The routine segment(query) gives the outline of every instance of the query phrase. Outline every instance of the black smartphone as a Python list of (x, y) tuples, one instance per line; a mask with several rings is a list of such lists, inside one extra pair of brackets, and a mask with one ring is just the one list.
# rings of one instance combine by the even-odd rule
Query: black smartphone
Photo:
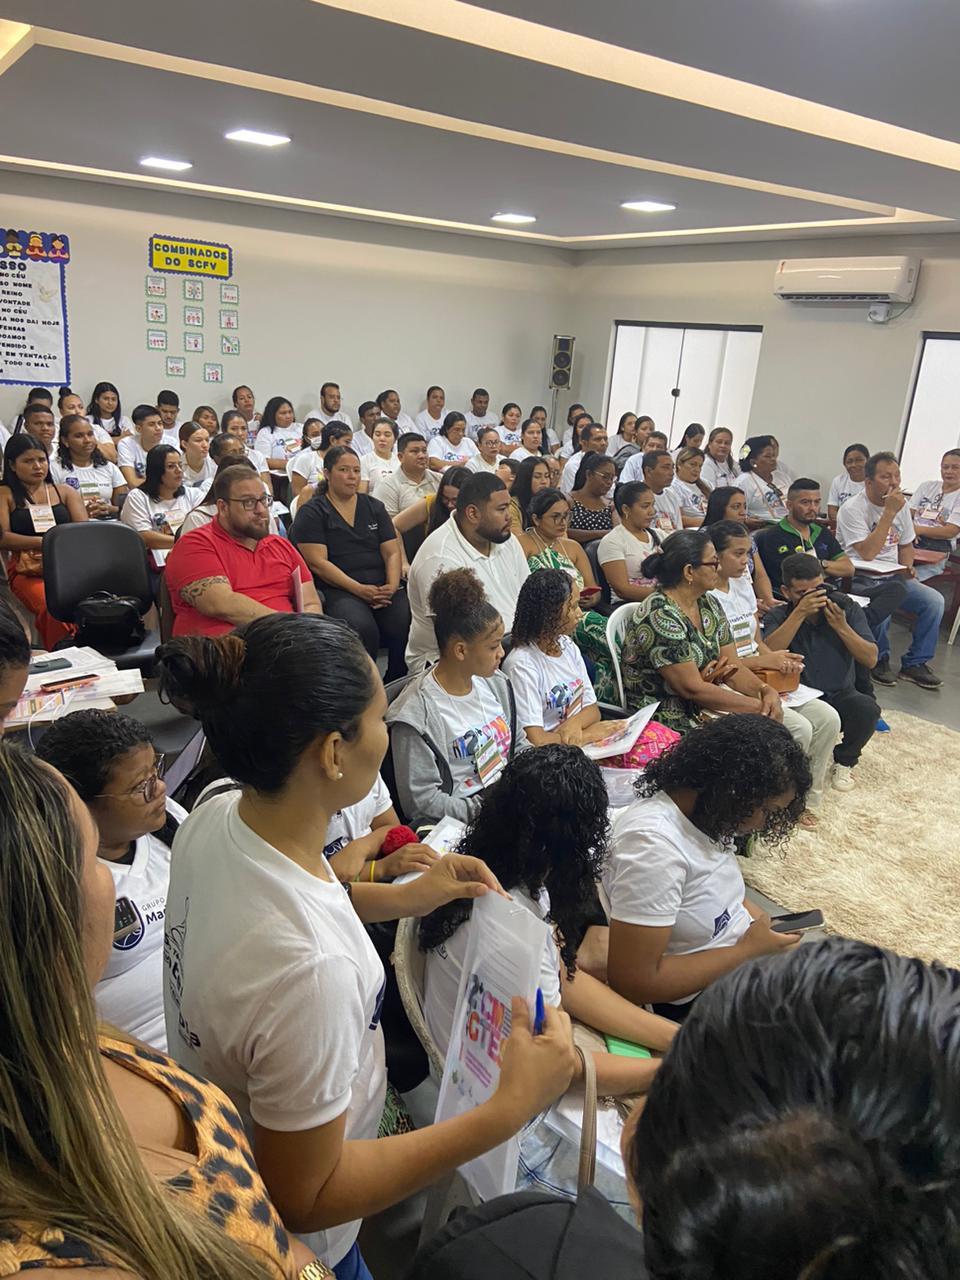
[(119, 897), (116, 901), (113, 940), (117, 941), (126, 937), (140, 927), (139, 916), (128, 897)]
[(39, 674), (71, 668), (71, 662), (67, 659), (50, 656), (39, 657), (30, 662), (28, 669), (29, 674)]
[(799, 933), (822, 927), (824, 923), (823, 911), (817, 909), (807, 911), (784, 914), (772, 918), (771, 931), (782, 933)]

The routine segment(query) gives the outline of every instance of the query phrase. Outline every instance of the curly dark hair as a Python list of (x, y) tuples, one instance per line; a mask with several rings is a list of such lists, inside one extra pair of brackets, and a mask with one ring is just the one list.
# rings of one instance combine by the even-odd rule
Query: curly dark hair
[[(634, 785), (637, 796), (648, 797), (660, 791), (691, 789), (698, 795), (692, 816), (693, 824), (713, 841), (724, 842), (739, 834), (744, 823), (757, 809), (763, 809), (763, 822), (755, 834), (767, 844), (780, 844), (790, 835), (804, 809), (812, 778), (806, 755), (781, 724), (758, 714), (727, 714), (694, 729), (647, 766)], [(795, 792), (793, 801), (783, 809), (768, 809), (769, 802), (790, 790)]]
[(560, 633), (561, 619), (573, 589), (573, 580), (566, 571), (555, 569), (540, 569), (532, 573), (525, 579), (518, 596), (511, 636), (512, 647), (535, 643), (542, 638), (555, 639)]
[[(560, 954), (570, 979), (576, 971), (576, 950), (595, 907), (595, 890), (606, 856), (609, 826), (607, 793), (600, 769), (578, 747), (556, 744), (518, 753), (492, 785), (483, 792), (481, 807), (469, 824), (458, 849), (463, 853), (482, 857), (506, 890), (521, 889), (536, 900), (544, 888), (550, 897), (549, 920), (557, 926)], [(456, 900), (427, 915), (419, 926), (420, 949), (431, 952), (445, 942), (471, 917), (472, 901)]]

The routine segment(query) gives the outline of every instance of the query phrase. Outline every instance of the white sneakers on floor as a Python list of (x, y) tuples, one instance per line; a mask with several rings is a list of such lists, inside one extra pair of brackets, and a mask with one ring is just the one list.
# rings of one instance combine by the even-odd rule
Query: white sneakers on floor
[(833, 767), (832, 782), (833, 789), (843, 792), (851, 791), (856, 785), (853, 776), (853, 769), (850, 767), (835, 763)]

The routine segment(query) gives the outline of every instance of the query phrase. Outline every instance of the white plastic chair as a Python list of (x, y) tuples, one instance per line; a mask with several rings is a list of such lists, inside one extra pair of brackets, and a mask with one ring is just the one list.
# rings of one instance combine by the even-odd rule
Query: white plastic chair
[(626, 707), (625, 693), (621, 668), (620, 657), (623, 639), (627, 626), (640, 606), (640, 602), (627, 602), (617, 607), (607, 620), (606, 635), (606, 642), (611, 654), (621, 707)]
[[(416, 919), (404, 918), (398, 922), (392, 959), (401, 998), (408, 1019), (428, 1058), (432, 1077), (439, 1086), (444, 1071), (444, 1060), (427, 1026), (424, 1014), (425, 957), (418, 946), (418, 925)], [(458, 1170), (443, 1177), (429, 1189), (418, 1242), (421, 1247), (442, 1227), (455, 1209), (474, 1207), (480, 1202)]]

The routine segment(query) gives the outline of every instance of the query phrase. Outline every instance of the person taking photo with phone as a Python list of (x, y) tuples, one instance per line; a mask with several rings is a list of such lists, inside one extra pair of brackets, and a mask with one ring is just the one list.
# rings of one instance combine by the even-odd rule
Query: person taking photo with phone
[(804, 659), (804, 683), (823, 692), (823, 699), (839, 713), (842, 737), (834, 749), (833, 788), (849, 792), (855, 784), (852, 774), (863, 749), (875, 731), (880, 709), (871, 695), (857, 688), (855, 667), (858, 663), (869, 669), (876, 664), (877, 647), (862, 607), (843, 593), (827, 587), (820, 563), (803, 552), (790, 554), (781, 562), (782, 592), (788, 602), (769, 611), (762, 620), (764, 642), (772, 650), (788, 650)]

